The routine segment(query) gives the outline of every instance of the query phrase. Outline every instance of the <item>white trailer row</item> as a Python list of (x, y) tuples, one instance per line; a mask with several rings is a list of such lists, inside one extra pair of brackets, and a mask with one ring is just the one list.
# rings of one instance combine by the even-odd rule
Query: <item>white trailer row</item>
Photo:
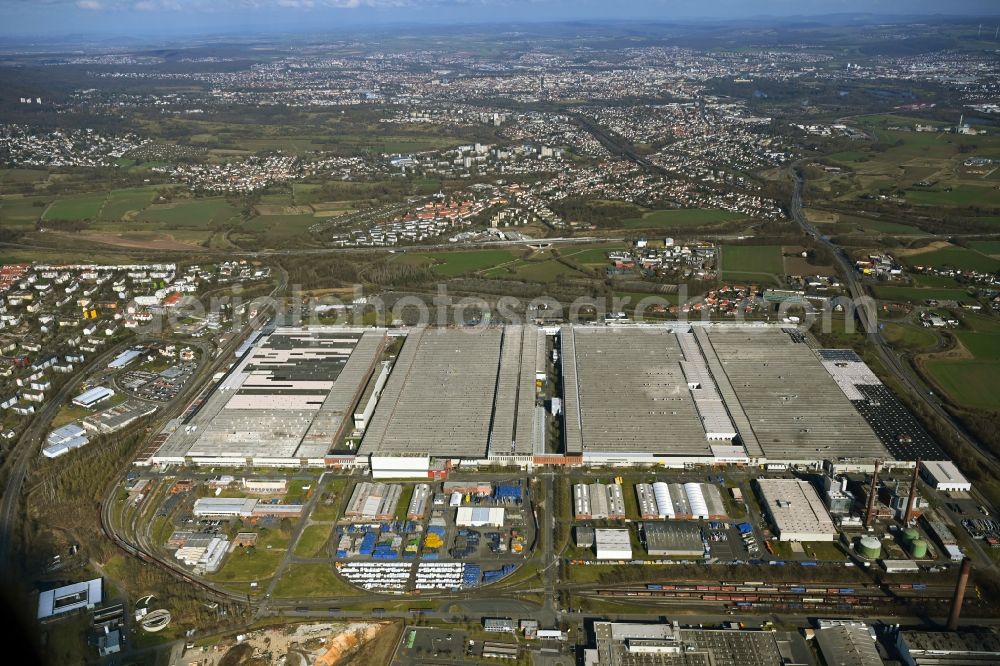
[(339, 566), (338, 571), (348, 581), (366, 590), (395, 591), (405, 591), (413, 572), (413, 562), (404, 563), (362, 562), (350, 562)]
[(439, 589), (443, 590), (456, 588), (462, 585), (465, 565), (461, 562), (421, 562), (417, 568), (415, 589), (422, 590)]

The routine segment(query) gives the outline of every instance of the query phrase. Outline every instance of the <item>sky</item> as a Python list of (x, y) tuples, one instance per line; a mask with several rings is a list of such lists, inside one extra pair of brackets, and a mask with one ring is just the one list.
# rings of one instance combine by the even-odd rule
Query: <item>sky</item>
[(104, 35), (141, 37), (253, 31), (316, 31), (396, 24), (446, 24), (617, 19), (622, 20), (679, 20), (811, 16), (846, 13), (865, 13), (881, 15), (1000, 15), (1000, 0), (619, 0), (613, 3), (606, 0), (0, 0), (0, 36)]

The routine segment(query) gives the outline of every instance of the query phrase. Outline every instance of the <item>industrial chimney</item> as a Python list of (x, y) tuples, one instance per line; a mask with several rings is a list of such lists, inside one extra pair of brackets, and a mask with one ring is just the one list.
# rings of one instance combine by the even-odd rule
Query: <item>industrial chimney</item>
[(967, 556), (962, 562), (949, 617), (947, 627), (948, 631), (957, 631), (959, 619), (971, 568), (971, 561)]
[(921, 463), (921, 459), (918, 458), (915, 465), (910, 487), (906, 509), (904, 515), (903, 522), (904, 526), (908, 526), (911, 520), (917, 496), (917, 483), (919, 471)]
[(867, 509), (865, 520), (865, 528), (870, 527), (873, 521), (877, 488), (878, 477), (881, 461), (876, 460), (875, 463), (871, 487), (869, 493)]

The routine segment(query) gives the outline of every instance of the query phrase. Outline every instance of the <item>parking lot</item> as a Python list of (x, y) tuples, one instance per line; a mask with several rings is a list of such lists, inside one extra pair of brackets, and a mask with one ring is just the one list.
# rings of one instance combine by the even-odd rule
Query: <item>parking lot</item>
[(404, 631), (399, 648), (392, 663), (401, 666), (448, 662), (460, 663), (466, 661), (466, 656), (468, 645), (467, 635), (463, 630), (440, 629), (425, 627), (407, 627)]

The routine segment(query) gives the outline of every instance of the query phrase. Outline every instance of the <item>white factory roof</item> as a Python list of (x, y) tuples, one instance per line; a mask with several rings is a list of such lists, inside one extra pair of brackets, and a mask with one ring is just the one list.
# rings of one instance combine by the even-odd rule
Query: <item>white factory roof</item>
[(122, 353), (109, 363), (108, 367), (112, 369), (116, 369), (124, 367), (130, 363), (142, 353), (142, 351), (137, 349), (130, 349)]
[(103, 386), (97, 386), (86, 391), (73, 399), (73, 403), (83, 406), (89, 406), (114, 395), (114, 390)]
[(595, 529), (595, 538), (594, 540), (597, 558), (600, 559), (631, 559), (632, 554), (630, 534), (628, 529)]
[(761, 494), (763, 507), (773, 522), (782, 541), (832, 541), (837, 533), (836, 528), (819, 495), (814, 487), (806, 481), (797, 479), (761, 479), (756, 482)]
[(922, 461), (922, 466), (924, 471), (929, 477), (934, 487), (946, 490), (971, 490), (971, 482), (961, 473), (953, 462), (949, 461)]
[(206, 515), (231, 515), (250, 516), (258, 501), (257, 499), (235, 498), (221, 498), (211, 497), (209, 498), (200, 498), (195, 501), (193, 508), (193, 512), (195, 516)]
[(102, 578), (97, 578), (45, 591), (40, 593), (39, 597), (37, 619), (43, 619), (82, 608), (93, 607), (102, 602)]
[(502, 526), (504, 523), (505, 513), (505, 509), (501, 507), (484, 507), (462, 506), (457, 509), (456, 516), (456, 524), (460, 526), (482, 526), (489, 525)]

